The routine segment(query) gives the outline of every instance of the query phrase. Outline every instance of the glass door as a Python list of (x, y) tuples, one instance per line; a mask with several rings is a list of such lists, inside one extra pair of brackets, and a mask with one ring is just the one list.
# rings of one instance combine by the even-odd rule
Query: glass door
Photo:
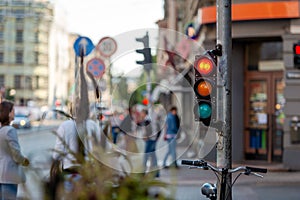
[(283, 94), (284, 90), (285, 83), (281, 75), (280, 75), (274, 74), (276, 75), (273, 75), (275, 83), (275, 99), (274, 114), (272, 118), (273, 122), (271, 123), (273, 124), (272, 131), (272, 160), (277, 161), (282, 161), (283, 140), (283, 128), (285, 116), (283, 110), (285, 103), (284, 92)]
[(282, 151), (282, 137), (283, 133), (282, 126), (282, 122), (284, 118), (282, 109), (284, 104), (282, 73), (278, 72), (249, 72), (247, 75), (245, 87), (245, 104), (246, 108), (245, 117), (245, 155), (246, 159), (262, 160), (266, 160), (270, 162), (276, 158), (276, 160), (281, 159)]

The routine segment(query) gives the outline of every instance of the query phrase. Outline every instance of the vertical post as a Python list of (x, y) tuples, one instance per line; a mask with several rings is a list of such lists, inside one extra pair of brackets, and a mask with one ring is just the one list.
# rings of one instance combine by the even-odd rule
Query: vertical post
[(151, 81), (151, 75), (150, 71), (151, 72), (150, 70), (146, 70), (147, 78), (147, 84), (146, 86), (147, 96), (146, 96), (148, 100), (148, 106), (147, 104), (148, 108), (149, 114), (151, 113), (150, 111), (152, 103), (151, 94), (151, 88), (152, 90)]
[[(112, 90), (113, 85), (112, 82), (112, 77), (113, 79), (112, 74), (111, 68), (112, 68), (111, 58), (109, 56), (107, 60), (108, 62), (108, 66), (107, 64), (108, 68), (107, 70), (108, 70), (109, 85), (109, 92), (111, 96), (112, 94), (113, 91)], [(110, 101), (113, 99), (109, 99)]]
[[(232, 46), (232, 34), (231, 30), (232, 26), (231, 19), (231, 0), (217, 0), (217, 21), (216, 25), (217, 31), (217, 44), (221, 44), (223, 50), (222, 55), (219, 59), (218, 65), (221, 73), (221, 77), (223, 77), (223, 81), (225, 88), (224, 95), (224, 99), (225, 99), (223, 108), (224, 110), (225, 124), (219, 134), (217, 152), (217, 166), (228, 169), (232, 168), (232, 98), (231, 94), (232, 90), (232, 70), (231, 66)], [(227, 179), (226, 184), (225, 191), (226, 199), (232, 200), (232, 192), (231, 188), (232, 178), (231, 174), (227, 174), (226, 179)], [(220, 190), (218, 190), (218, 199), (220, 199)], [(217, 186), (220, 188), (220, 185)]]

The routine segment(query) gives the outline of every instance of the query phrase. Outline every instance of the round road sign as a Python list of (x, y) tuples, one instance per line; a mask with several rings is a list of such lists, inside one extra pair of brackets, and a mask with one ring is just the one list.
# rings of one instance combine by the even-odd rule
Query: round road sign
[(94, 48), (94, 45), (90, 38), (86, 37), (85, 37), (79, 36), (81, 37), (78, 37), (74, 43), (73, 47), (76, 55), (79, 56), (83, 55), (84, 56), (89, 55), (87, 54), (91, 53)]
[(105, 57), (109, 57), (115, 53), (117, 49), (117, 44), (115, 40), (113, 38), (109, 37), (105, 37), (101, 39), (97, 45), (96, 49), (100, 52), (101, 55)]
[(100, 59), (98, 58), (95, 58), (91, 59), (91, 60), (87, 62), (86, 70), (92, 74), (95, 78), (102, 78), (103, 75), (105, 71), (105, 66), (104, 62)]

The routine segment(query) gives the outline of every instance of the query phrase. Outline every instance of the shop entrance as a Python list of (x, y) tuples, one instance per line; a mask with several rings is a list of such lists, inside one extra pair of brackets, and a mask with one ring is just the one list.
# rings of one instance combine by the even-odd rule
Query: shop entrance
[(244, 132), (245, 144), (245, 158), (255, 160), (265, 160), (269, 162), (278, 161), (282, 161), (283, 137), (283, 122), (284, 118), (283, 107), (285, 101), (283, 91), (284, 87), (283, 72), (265, 72), (251, 71), (246, 74), (245, 95), (245, 104), (246, 108), (245, 113), (245, 128)]

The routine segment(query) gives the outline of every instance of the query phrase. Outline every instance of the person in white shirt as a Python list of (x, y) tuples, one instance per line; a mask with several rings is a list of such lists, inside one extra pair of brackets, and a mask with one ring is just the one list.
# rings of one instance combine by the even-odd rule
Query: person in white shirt
[(80, 166), (73, 154), (70, 152), (77, 153), (78, 153), (79, 147), (78, 143), (79, 139), (76, 128), (76, 122), (73, 120), (67, 120), (63, 122), (62, 122), (58, 128), (56, 132), (57, 135), (53, 154), (53, 159), (56, 160), (61, 160), (62, 162), (62, 169), (68, 171), (74, 171), (75, 173), (76, 168)]
[[(85, 154), (82, 156), (86, 156), (90, 153), (95, 149), (94, 145), (100, 144), (100, 127), (96, 122), (91, 119), (86, 119), (86, 137), (83, 138), (79, 137), (77, 127), (76, 129), (76, 124), (75, 120), (67, 120), (61, 123), (56, 132), (57, 136), (53, 154), (53, 160), (62, 159), (62, 166), (64, 171), (72, 173), (76, 173), (77, 169), (80, 165), (77, 161), (73, 154)], [(80, 150), (79, 144), (84, 146), (84, 152), (79, 152)]]

